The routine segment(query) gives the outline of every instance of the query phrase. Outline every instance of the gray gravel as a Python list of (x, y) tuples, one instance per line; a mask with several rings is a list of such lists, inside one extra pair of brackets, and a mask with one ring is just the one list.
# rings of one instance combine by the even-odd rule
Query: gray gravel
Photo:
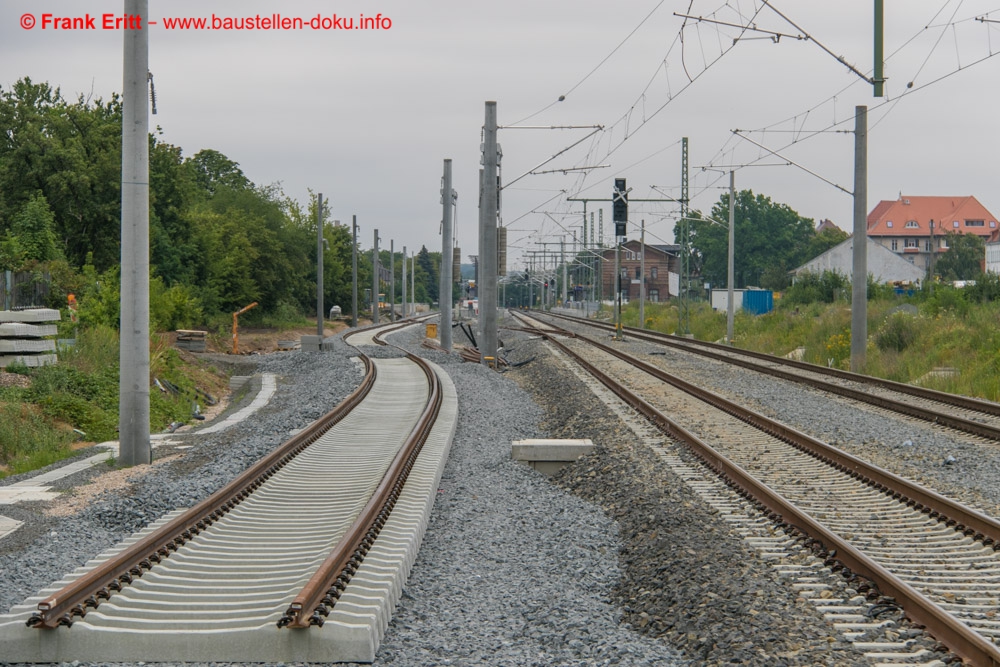
[[(615, 598), (615, 586), (623, 577), (617, 555), (621, 547), (615, 522), (598, 507), (555, 487), (546, 478), (509, 460), (510, 440), (538, 436), (542, 410), (508, 378), (444, 354), (420, 349), (420, 353), (442, 364), (455, 381), (460, 396), (462, 417), (421, 552), (376, 660), (376, 665), (590, 665), (683, 664), (666, 642), (645, 636), (621, 621), (626, 612)], [(218, 435), (182, 437), (192, 450), (156, 450), (156, 457), (178, 452), (183, 456), (132, 482), (127, 491), (101, 496), (79, 514), (69, 519), (42, 518), (45, 502), (16, 505), (21, 518), (42, 529), (21, 530), (0, 541), (0, 608), (7, 609), (168, 511), (191, 504), (211, 493), (285, 439), (290, 431), (322, 415), (355, 387), (362, 374), (350, 357), (352, 350), (337, 338), (332, 351), (319, 354), (281, 353), (257, 358), (260, 370), (279, 374), (279, 389), (271, 404), (240, 425)], [(416, 330), (393, 337), (407, 338), (415, 350), (420, 338)], [(395, 352), (378, 350), (373, 356), (393, 356)]]
[[(749, 406), (841, 449), (960, 501), (994, 517), (1000, 516), (1000, 444), (821, 392), (803, 385), (759, 374), (720, 362), (668, 350), (665, 355), (648, 355), (651, 350), (663, 351), (664, 347), (643, 343), (628, 343), (629, 351), (686, 379), (692, 379), (715, 392)], [(945, 463), (952, 456), (955, 461)]]

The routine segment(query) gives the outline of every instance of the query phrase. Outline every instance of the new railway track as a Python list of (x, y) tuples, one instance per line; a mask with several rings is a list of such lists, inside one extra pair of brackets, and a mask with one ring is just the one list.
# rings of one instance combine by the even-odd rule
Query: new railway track
[[(1000, 665), (1000, 573), (1000, 522), (717, 395), (607, 345), (551, 325), (533, 329), (674, 440), (679, 441), (729, 485), (758, 506), (784, 534), (795, 537), (852, 582), (852, 586), (871, 599), (866, 608), (841, 614), (859, 627), (871, 627), (865, 615), (874, 607), (900, 606), (908, 617), (970, 665)], [(853, 624), (839, 623), (848, 637)]]
[[(985, 400), (938, 391), (919, 386), (888, 380), (724, 345), (645, 330), (625, 327), (627, 338), (648, 342), (766, 374), (923, 421), (994, 441), (1000, 441), (1000, 404)], [(601, 331), (614, 332), (614, 325), (551, 312), (541, 316)]]
[[(371, 661), (416, 551), (455, 427), (458, 407), (454, 389), (444, 372), (408, 352), (393, 358), (371, 359), (358, 349), (365, 376), (355, 391), (324, 417), (311, 424), (217, 492), (191, 508), (172, 513), (0, 619), (0, 653), (7, 662), (172, 660), (176, 661)], [(384, 343), (385, 328), (353, 334), (359, 346)]]

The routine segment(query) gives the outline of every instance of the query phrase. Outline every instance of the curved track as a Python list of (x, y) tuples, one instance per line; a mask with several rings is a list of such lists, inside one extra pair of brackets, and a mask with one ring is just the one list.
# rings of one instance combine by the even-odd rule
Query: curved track
[(550, 329), (536, 330), (670, 436), (681, 441), (730, 484), (763, 508), (786, 534), (804, 536), (813, 549), (824, 556), (827, 563), (853, 579), (856, 588), (878, 602), (902, 605), (907, 615), (958, 654), (976, 665), (1000, 665), (1000, 649), (992, 642), (1000, 636), (1000, 583), (1000, 522), (947, 499), (736, 404), (601, 343), (566, 332), (564, 342)]
[[(0, 620), (0, 655), (18, 661), (122, 660), (220, 661), (371, 660), (416, 550), (455, 426), (458, 408), (454, 388), (441, 371), (415, 356), (372, 360), (362, 355), (367, 372), (361, 386), (342, 404), (198, 506), (167, 518), (43, 595), (33, 614), (26, 609)], [(71, 630), (56, 630), (58, 625), (73, 625)]]

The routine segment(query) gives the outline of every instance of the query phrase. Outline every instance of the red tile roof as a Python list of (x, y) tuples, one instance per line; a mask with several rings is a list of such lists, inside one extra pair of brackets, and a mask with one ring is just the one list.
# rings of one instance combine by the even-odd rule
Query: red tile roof
[[(931, 235), (930, 222), (934, 222), (933, 233), (936, 237), (950, 232), (971, 233), (987, 238), (997, 228), (997, 218), (972, 196), (955, 197), (943, 196), (902, 196), (894, 201), (881, 200), (867, 217), (868, 236), (927, 236)], [(982, 221), (982, 226), (969, 226), (968, 221)]]

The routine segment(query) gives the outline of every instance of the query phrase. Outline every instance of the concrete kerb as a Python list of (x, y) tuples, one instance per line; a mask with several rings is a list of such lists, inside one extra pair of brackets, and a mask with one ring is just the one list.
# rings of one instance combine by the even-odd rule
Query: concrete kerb
[[(106, 450), (92, 456), (79, 460), (19, 482), (0, 487), (0, 505), (8, 505), (23, 501), (52, 500), (61, 494), (50, 489), (52, 483), (117, 457), (119, 445), (118, 441), (108, 441), (95, 446)], [(233, 426), (245, 419), (268, 403), (275, 393), (277, 388), (276, 375), (264, 372), (261, 376), (261, 388), (249, 405), (235, 412), (224, 419), (207, 427), (190, 431), (185, 434), (195, 435), (218, 433)], [(12, 533), (23, 523), (0, 515), (0, 539)], [(172, 433), (157, 433), (150, 436), (152, 448), (175, 444)]]

